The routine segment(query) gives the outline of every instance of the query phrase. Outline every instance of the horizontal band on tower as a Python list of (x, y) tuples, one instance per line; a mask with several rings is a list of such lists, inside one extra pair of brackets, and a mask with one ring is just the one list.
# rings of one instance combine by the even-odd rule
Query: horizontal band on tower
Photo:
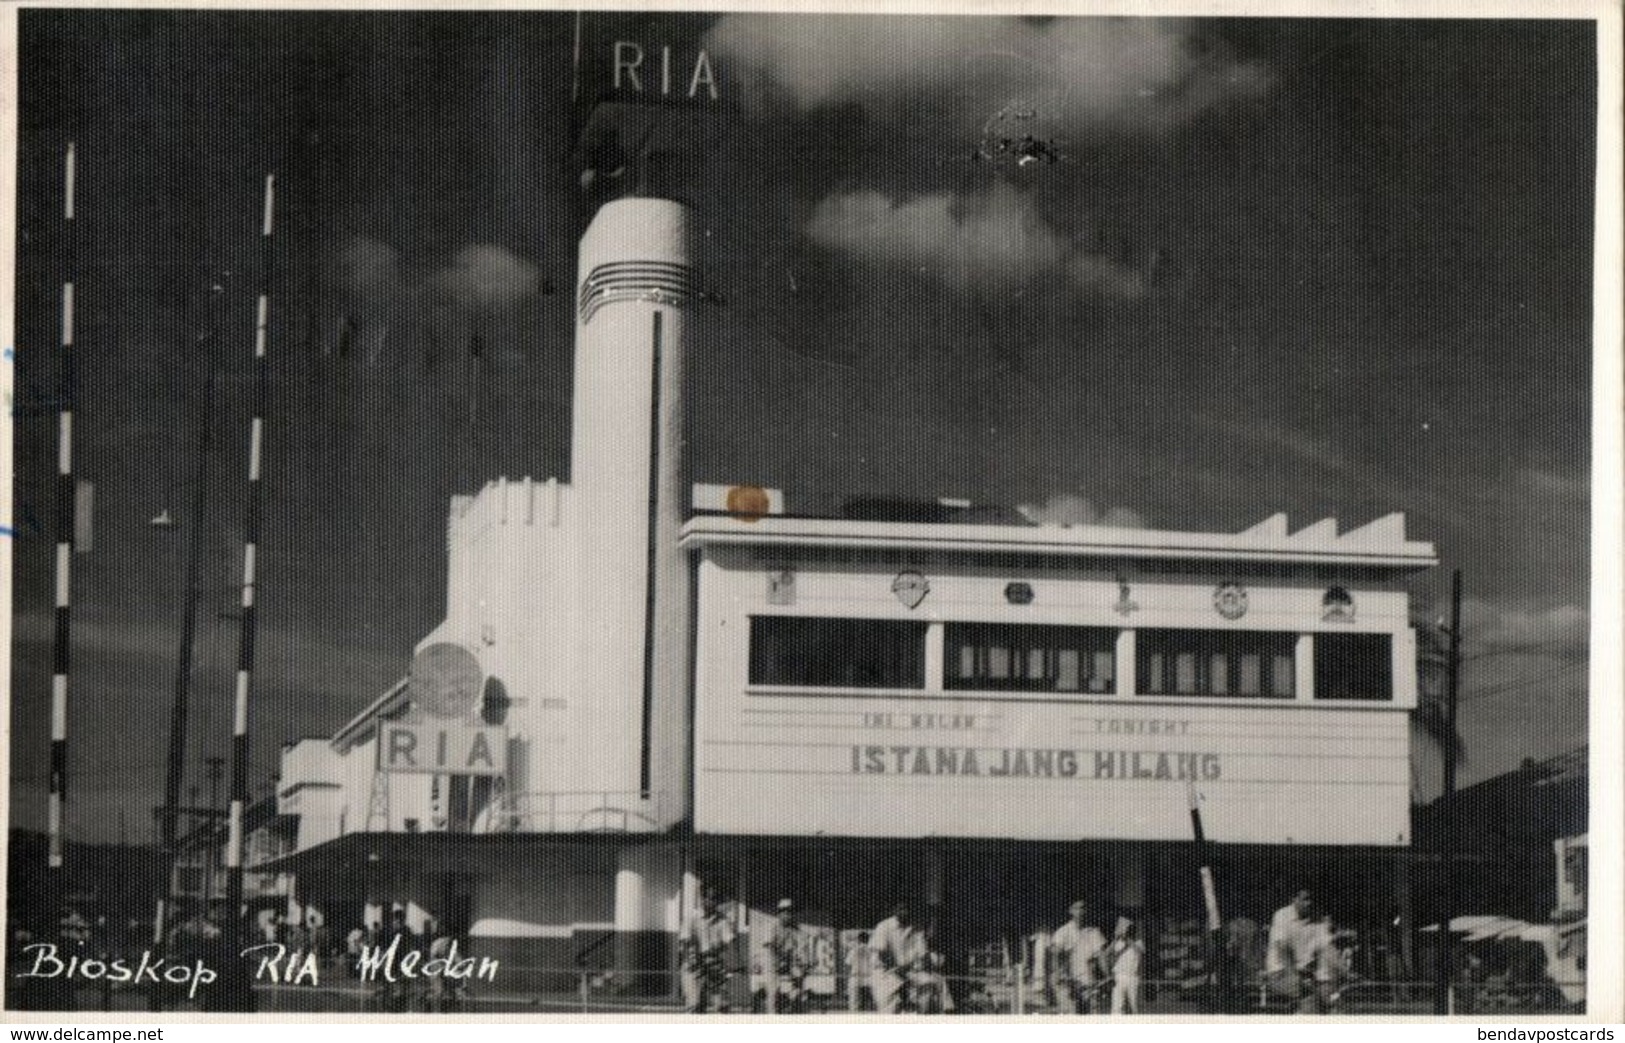
[(622, 301), (641, 301), (678, 306), (682, 306), (703, 298), (704, 294), (690, 266), (674, 262), (648, 261), (622, 261), (602, 264), (595, 267), (581, 283), (578, 305), (579, 322), (586, 324), (603, 305)]

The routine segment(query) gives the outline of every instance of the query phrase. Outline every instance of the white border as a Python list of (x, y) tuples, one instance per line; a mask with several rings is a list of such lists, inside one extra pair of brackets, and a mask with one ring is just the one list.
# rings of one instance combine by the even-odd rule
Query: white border
[[(1625, 769), (1625, 660), (1625, 576), (1620, 565), (1625, 542), (1625, 364), (1625, 329), (1621, 319), (1625, 288), (1621, 191), (1625, 178), (1621, 157), (1622, 82), (1621, 9), (1615, 0), (1473, 0), (1457, 4), (1411, 0), (1277, 0), (1258, 3), (1076, 0), (1071, 2), (856, 3), (822, 1), (795, 6), (796, 12), (1006, 14), (1423, 18), (1513, 18), (1593, 20), (1598, 32), (1598, 154), (1595, 222), (1590, 717), (1591, 812), (1588, 980), (1592, 989), (1586, 1022), (1625, 1021), (1625, 808), (1620, 795)], [(466, 2), (413, 3), (406, 0), (290, 0), (228, 3), (131, 0), (108, 3), (84, 0), (0, 5), (0, 345), (10, 347), (14, 332), (18, 8), (274, 9), (281, 10), (377, 9), (506, 10), (572, 9), (560, 3)], [(677, 12), (703, 10), (786, 10), (787, 4), (752, 0), (711, 0), (701, 3), (666, 0), (600, 0), (587, 6), (597, 9)], [(7, 1020), (51, 1023), (176, 1024), (175, 1016), (20, 1013)], [(10, 677), (11, 546), (0, 547), (0, 672)], [(0, 517), (10, 520), (13, 464), (10, 409), (0, 416)], [(255, 1015), (194, 1020), (238, 1022), (251, 1034), (272, 1027), (255, 1023), (333, 1023), (333, 1017)], [(1206, 1027), (1230, 1038), (1282, 1030), (1301, 1033), (1304, 1027), (1226, 1020)], [(9, 808), (9, 726), (0, 724), (0, 767), (0, 806)], [(985, 1024), (981, 1018), (930, 1022), (933, 1035)], [(669, 1024), (661, 1032), (715, 1032), (723, 1025)], [(1430, 1028), (1403, 1029), (1404, 1019), (1375, 1019), (1407, 1038)], [(0, 367), (0, 391), (13, 389), (10, 364)], [(628, 1019), (601, 1017), (590, 1020), (610, 1031)], [(825, 1032), (840, 1019), (820, 1019), (806, 1029)], [(753, 1018), (731, 1022), (746, 1031), (762, 1031)], [(410, 1037), (433, 1029), (398, 1027), (394, 1034)], [(1316, 1033), (1349, 1028), (1317, 1023)], [(1101, 1022), (1086, 1031), (1118, 1033)], [(1029, 1018), (1019, 1022), (1034, 1032), (1042, 1029)], [(482, 1019), (492, 1029), (515, 1027)], [(6, 848), (6, 834), (0, 830), (0, 855)], [(779, 1020), (774, 1031), (793, 1030)], [(352, 1028), (365, 1019), (345, 1018)]]

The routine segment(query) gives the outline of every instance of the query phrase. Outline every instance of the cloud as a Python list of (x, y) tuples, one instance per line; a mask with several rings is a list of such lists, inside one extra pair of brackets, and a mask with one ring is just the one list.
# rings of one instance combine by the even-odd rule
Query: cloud
[(345, 287), (358, 302), (366, 305), (390, 302), (400, 293), (404, 283), (399, 252), (387, 244), (365, 236), (357, 235), (350, 237), (340, 249), (337, 258)]
[(1120, 506), (1113, 506), (1102, 512), (1087, 498), (1078, 494), (1062, 492), (1050, 495), (1042, 504), (1024, 504), (1017, 507), (1019, 513), (1034, 524), (1054, 527), (1095, 526), (1138, 529), (1147, 527), (1147, 520), (1135, 510)]
[(871, 261), (915, 268), (960, 291), (975, 287), (995, 289), (1017, 285), (1058, 272), (1083, 290), (1121, 299), (1139, 298), (1146, 288), (1139, 272), (1112, 259), (1088, 253), (1056, 231), (1039, 216), (1031, 201), (1006, 182), (996, 182), (984, 196), (966, 198), (945, 191), (902, 201), (873, 190), (828, 196), (813, 210), (804, 231), (817, 244)]
[(490, 309), (509, 306), (536, 292), (540, 284), (540, 273), (537, 266), (501, 246), (489, 244), (474, 244), (461, 248), (450, 265), (435, 273), (431, 280), (434, 286), (464, 307), (474, 309)]
[(872, 112), (903, 115), (909, 102), (925, 98), (956, 107), (961, 129), (982, 127), (997, 114), (1020, 110), (1044, 133), (1084, 134), (1100, 130), (1162, 132), (1229, 102), (1259, 97), (1268, 89), (1272, 76), (1262, 64), (1240, 60), (1186, 21), (1138, 18), (1020, 18), (906, 17), (797, 16), (795, 31), (787, 31), (781, 16), (740, 13), (722, 18), (707, 35), (706, 47), (743, 85), (746, 111), (807, 110), (856, 101)]
[(337, 260), (343, 285), (356, 305), (364, 309), (386, 308), (427, 292), (440, 295), (469, 310), (487, 310), (511, 306), (539, 289), (541, 282), (539, 267), (500, 245), (478, 243), (467, 245), (457, 251), (450, 263), (425, 275), (423, 267), (407, 267), (399, 250), (388, 244), (359, 234), (348, 238), (338, 251)]
[(1548, 497), (1567, 500), (1589, 500), (1591, 493), (1591, 485), (1589, 477), (1585, 476), (1576, 477), (1538, 468), (1528, 468), (1519, 475), (1525, 483), (1537, 494)]
[(1560, 656), (1585, 652), (1588, 646), (1590, 617), (1585, 606), (1566, 603), (1543, 609), (1520, 608), (1468, 597), (1463, 603), (1463, 641), (1473, 650)]

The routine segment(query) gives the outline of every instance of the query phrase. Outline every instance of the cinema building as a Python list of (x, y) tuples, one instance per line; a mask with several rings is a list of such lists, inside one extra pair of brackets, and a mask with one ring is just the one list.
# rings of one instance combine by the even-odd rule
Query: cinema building
[(1266, 919), (1293, 878), (1322, 886), (1342, 920), (1394, 915), (1397, 855), (1410, 843), (1410, 722), (1418, 687), (1405, 581), (1437, 561), (1431, 544), (1410, 540), (1397, 513), (1342, 532), (1331, 518), (1294, 530), (1279, 513), (1237, 534), (985, 523), (962, 504), (862, 504), (852, 518), (791, 517), (779, 491), (690, 474), (685, 454), (684, 367), (718, 317), (701, 300), (693, 222), (679, 203), (630, 197), (600, 208), (579, 248), (571, 482), (498, 480), (450, 504), (446, 620), (418, 644), (409, 675), (330, 737), (301, 741), (283, 752), (278, 808), (297, 819), (297, 851), (278, 863), (296, 877), (294, 900), (342, 926), (396, 902), (467, 935), (472, 952), (501, 959), (509, 982), (589, 963), (631, 972), (674, 968), (676, 930), (702, 884), (716, 887), (756, 938), (782, 896), (796, 898), (810, 923), (869, 928), (902, 896), (932, 910), (940, 948), (960, 954), (1060, 922), (1073, 896), (1094, 898), (1101, 919), (1129, 910), (1167, 928), (1202, 911), (1189, 807), (1198, 800), (1224, 910)]

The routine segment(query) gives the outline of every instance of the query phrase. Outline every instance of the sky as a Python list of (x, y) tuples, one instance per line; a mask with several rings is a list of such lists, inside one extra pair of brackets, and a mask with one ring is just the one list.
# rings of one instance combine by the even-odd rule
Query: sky
[[(1019, 507), (1036, 520), (1226, 532), (1284, 510), (1296, 528), (1332, 516), (1346, 529), (1396, 510), (1442, 560), (1412, 586), (1424, 615), (1444, 615), (1452, 569), (1464, 572), (1464, 784), (1586, 742), (1595, 39), (1589, 22), (587, 14), (578, 76), (569, 13), (27, 11), (21, 12), (11, 756), (13, 825), (44, 825), (50, 682), (56, 313), (69, 255), (60, 220), (63, 149), (77, 143), (77, 477), (95, 482), (94, 548), (75, 560), (69, 833), (85, 839), (147, 839), (161, 794), (193, 496), (202, 459), (201, 590), (187, 782), (203, 787), (203, 758), (229, 749), (254, 303), (262, 279), (257, 232), (265, 174), (278, 178), (252, 780), (265, 793), (283, 741), (330, 733), (405, 673), (414, 644), (443, 617), (447, 501), (497, 476), (568, 477), (574, 245), (604, 178), (585, 187), (574, 138), (618, 38), (646, 47), (649, 91), (665, 45), (685, 104), (698, 51), (709, 56), (720, 97), (691, 103), (711, 138), (677, 186), (705, 228), (704, 272), (722, 303), (717, 341), (690, 363), (695, 479), (778, 486), (794, 513), (832, 513), (851, 495), (954, 496)], [(199, 452), (210, 359), (218, 374), (208, 455)], [(1023, 164), (1010, 145), (1030, 136), (1043, 151)], [(148, 525), (166, 507), (179, 526)]]

